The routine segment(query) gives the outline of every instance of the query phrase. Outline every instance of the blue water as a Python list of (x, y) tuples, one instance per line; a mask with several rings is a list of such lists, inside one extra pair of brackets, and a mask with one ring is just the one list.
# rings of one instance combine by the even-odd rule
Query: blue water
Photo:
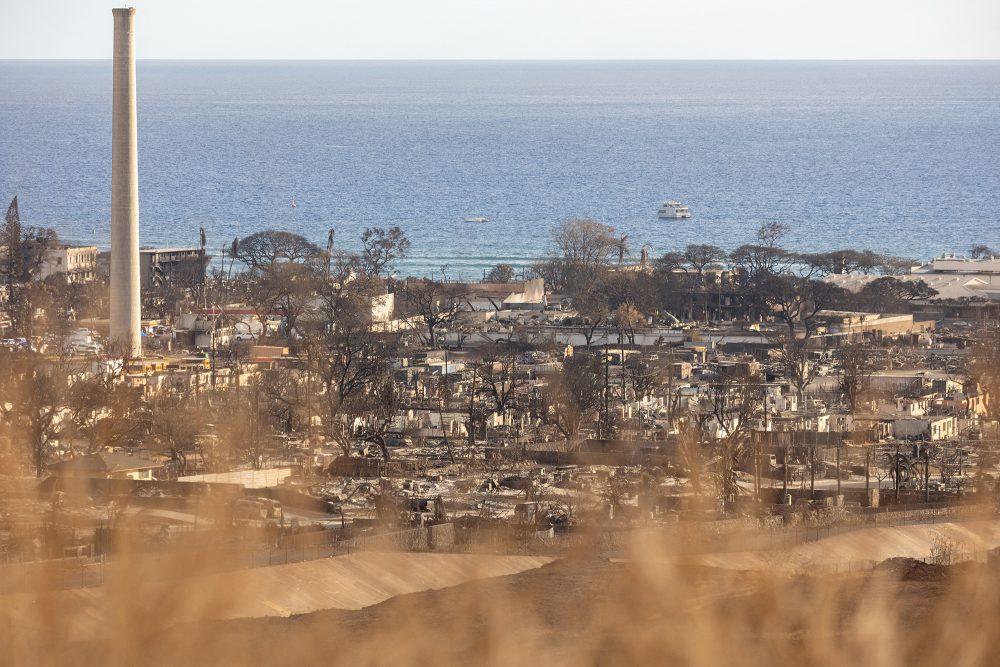
[[(473, 277), (498, 261), (524, 262), (546, 251), (552, 226), (565, 219), (590, 216), (628, 233), (635, 250), (647, 242), (655, 255), (698, 241), (731, 248), (750, 239), (761, 222), (777, 220), (793, 227), (785, 245), (804, 250), (862, 247), (919, 258), (965, 250), (974, 242), (1000, 247), (1000, 62), (500, 62), (496, 63), (310, 62), (142, 62), (138, 66), (141, 242), (151, 245), (197, 245), (199, 225), (206, 228), (211, 248), (268, 226), (295, 230), (322, 244), (330, 227), (336, 228), (338, 244), (354, 248), (363, 227), (401, 225), (413, 240), (412, 257), (400, 267), (404, 273), (426, 274), (447, 264), (449, 277)], [(110, 62), (0, 62), (0, 198), (20, 197), (22, 216), (29, 224), (52, 226), (68, 241), (109, 244), (111, 71)], [(668, 197), (688, 203), (695, 217), (685, 221), (658, 221), (657, 205)], [(492, 218), (487, 226), (461, 222), (473, 214)]]

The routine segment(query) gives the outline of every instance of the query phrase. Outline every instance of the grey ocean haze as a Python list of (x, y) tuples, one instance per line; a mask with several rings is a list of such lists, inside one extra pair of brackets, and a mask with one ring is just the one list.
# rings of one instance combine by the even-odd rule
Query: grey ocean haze
[[(732, 248), (749, 240), (760, 223), (779, 220), (793, 227), (786, 246), (799, 249), (868, 248), (919, 258), (967, 249), (972, 243), (1000, 246), (1000, 62), (465, 62), (139, 61), (138, 69), (141, 236), (146, 245), (195, 245), (202, 225), (215, 252), (234, 237), (271, 227), (298, 231), (322, 245), (331, 226), (340, 245), (354, 248), (364, 227), (400, 225), (413, 240), (412, 257), (400, 266), (403, 273), (426, 274), (448, 264), (450, 277), (475, 277), (496, 261), (523, 263), (547, 250), (550, 229), (564, 219), (589, 216), (627, 233), (635, 250), (647, 242), (654, 256), (697, 241)], [(54, 227), (68, 241), (109, 245), (111, 68), (109, 61), (0, 61), (0, 197), (19, 195), (24, 222)], [(686, 221), (657, 220), (656, 207), (667, 197), (689, 204), (694, 217)], [(463, 223), (463, 217), (488, 215), (490, 224)]]

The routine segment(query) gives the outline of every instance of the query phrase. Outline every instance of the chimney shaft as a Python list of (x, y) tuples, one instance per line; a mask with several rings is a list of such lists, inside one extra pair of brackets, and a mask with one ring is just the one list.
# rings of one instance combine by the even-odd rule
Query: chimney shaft
[(137, 356), (141, 354), (141, 313), (140, 292), (136, 88), (134, 40), (134, 8), (114, 8), (113, 12), (114, 22), (112, 140), (112, 189), (110, 283), (110, 332), (112, 342), (128, 349), (131, 354)]

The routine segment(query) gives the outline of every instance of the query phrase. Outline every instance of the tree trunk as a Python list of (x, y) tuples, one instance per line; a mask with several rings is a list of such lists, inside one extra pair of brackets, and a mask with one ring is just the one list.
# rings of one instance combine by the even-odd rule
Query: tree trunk
[(41, 426), (37, 416), (32, 422), (31, 432), (32, 444), (32, 461), (34, 465), (36, 477), (41, 478), (43, 473), (44, 449), (44, 440)]
[(899, 450), (899, 446), (897, 443), (895, 451), (894, 468), (893, 474), (894, 480), (894, 498), (897, 504), (899, 500), (900, 482)]
[[(789, 448), (787, 444), (784, 448), (783, 477), (783, 496), (787, 496), (789, 477)], [(781, 502), (785, 502), (783, 497)]]
[(837, 483), (837, 494), (840, 495), (841, 493), (841, 450), (839, 444), (836, 450), (836, 461)]
[(866, 448), (865, 469), (865, 479), (866, 497), (870, 497), (870, 473), (871, 451), (870, 447)]
[(373, 439), (379, 447), (383, 455), (385, 463), (388, 463), (390, 460), (390, 455), (389, 450), (385, 443), (385, 437), (380, 435)]
[(759, 445), (755, 444), (754, 449), (754, 469), (755, 497), (758, 503), (761, 499), (761, 482), (760, 461), (761, 455), (759, 449)]
[(596, 332), (596, 330), (600, 325), (603, 320), (598, 318), (589, 328), (585, 334), (586, 347), (591, 347), (593, 338)]
[(449, 457), (451, 465), (456, 463), (454, 452), (449, 440), (446, 433), (443, 440)]
[(334, 435), (333, 438), (337, 444), (341, 449), (345, 457), (350, 457), (350, 441), (347, 437), (342, 434), (339, 435)]
[(448, 433), (445, 427), (443, 417), (443, 409), (439, 409), (438, 413), (439, 415), (439, 421), (443, 436), (443, 442), (446, 448), (451, 464), (455, 464), (455, 456), (448, 437)]
[(810, 457), (809, 455), (810, 463), (810, 498), (811, 500), (815, 499), (815, 448), (816, 450), (815, 443), (810, 448)]

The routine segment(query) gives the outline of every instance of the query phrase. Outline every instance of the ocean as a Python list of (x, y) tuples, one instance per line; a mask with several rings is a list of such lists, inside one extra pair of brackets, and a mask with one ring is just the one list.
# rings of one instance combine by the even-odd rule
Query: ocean
[[(750, 240), (763, 222), (780, 221), (792, 228), (785, 247), (813, 251), (853, 246), (922, 259), (983, 243), (1000, 248), (1000, 62), (462, 62), (140, 61), (138, 65), (140, 220), (143, 246), (194, 246), (203, 225), (213, 253), (236, 237), (271, 227), (296, 231), (322, 245), (333, 227), (338, 246), (356, 250), (364, 227), (400, 225), (412, 241), (411, 256), (398, 267), (403, 274), (475, 278), (498, 261), (522, 265), (548, 251), (552, 227), (567, 219), (590, 217), (628, 234), (635, 256), (645, 243), (654, 257), (690, 243), (711, 243), (730, 249)], [(68, 242), (109, 245), (111, 61), (0, 61), (0, 200), (18, 195), (24, 223), (52, 227)], [(692, 219), (660, 221), (655, 213), (664, 199), (677, 199), (691, 207)], [(490, 223), (464, 223), (469, 216), (487, 216)]]

